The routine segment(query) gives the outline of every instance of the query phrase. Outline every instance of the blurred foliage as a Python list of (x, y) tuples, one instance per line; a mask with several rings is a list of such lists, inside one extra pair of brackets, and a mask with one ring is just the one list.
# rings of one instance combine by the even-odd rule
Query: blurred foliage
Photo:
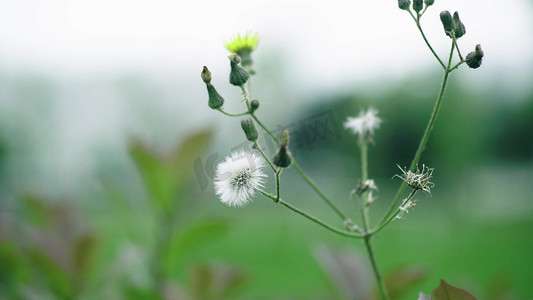
[[(52, 111), (58, 88), (41, 78), (26, 78), (3, 83), (14, 100), (27, 104), (0, 113), (0, 175), (2, 185), (0, 211), (0, 299), (353, 299), (372, 298), (375, 292), (359, 242), (335, 237), (258, 197), (251, 207), (231, 210), (218, 202), (207, 179), (205, 189), (193, 169), (196, 159), (204, 158), (215, 133), (205, 129), (178, 137), (180, 144), (164, 151), (142, 139), (129, 143), (123, 153), (100, 152), (96, 183), (92, 178), (77, 190), (76, 197), (51, 198), (34, 183), (40, 162), (32, 158), (49, 144), (47, 122), (53, 122)], [(434, 167), (437, 186), (432, 198), (423, 199), (406, 221), (395, 223), (375, 240), (376, 254), (387, 278), (387, 284), (394, 299), (413, 299), (420, 291), (431, 292), (440, 278), (445, 278), (483, 299), (495, 300), (532, 298), (530, 283), (533, 245), (529, 237), (533, 222), (530, 202), (533, 154), (533, 91), (523, 94), (510, 93), (496, 83), (478, 91), (454, 77), (447, 91), (436, 127), (422, 160)], [(326, 92), (301, 101), (297, 114), (285, 116), (256, 93), (262, 104), (258, 114), (273, 117), (265, 119), (268, 126), (294, 124), (294, 152), (300, 163), (342, 207), (353, 209), (353, 204), (345, 200), (358, 174), (354, 151), (356, 140), (341, 128), (343, 121), (369, 105), (376, 107), (384, 121), (371, 148), (370, 166), (379, 182), (380, 192), (376, 210), (380, 211), (398, 182), (390, 180), (398, 165), (408, 165), (432, 108), (438, 75), (426, 74), (401, 83), (385, 83), (359, 91)], [(285, 174), (288, 183), (281, 188), (288, 199), (328, 218), (320, 203), (293, 174), (290, 167)], [(302, 124), (325, 112), (333, 112), (332, 130), (307, 141)], [(147, 108), (161, 92), (152, 86), (143, 91), (142, 78), (123, 85), (127, 95)], [(215, 134), (223, 138), (212, 153), (227, 153), (230, 146), (227, 132), (220, 131)], [(179, 119), (167, 123), (180, 127)], [(276, 86), (267, 92), (274, 93), (281, 87)]]

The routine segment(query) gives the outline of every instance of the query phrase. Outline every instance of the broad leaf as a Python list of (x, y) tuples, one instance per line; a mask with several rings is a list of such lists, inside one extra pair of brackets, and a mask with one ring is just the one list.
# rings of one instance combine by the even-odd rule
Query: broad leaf
[(442, 279), (441, 280), (440, 285), (432, 291), (431, 298), (433, 300), (476, 300), (476, 298), (465, 290), (455, 287), (449, 284)]

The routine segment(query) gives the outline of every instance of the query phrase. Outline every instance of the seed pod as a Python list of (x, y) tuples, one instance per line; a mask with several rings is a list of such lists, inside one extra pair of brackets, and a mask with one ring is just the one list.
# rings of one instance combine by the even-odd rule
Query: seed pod
[(247, 79), (248, 81), (249, 76), (248, 72), (242, 68), (239, 64), (240, 60), (238, 56), (236, 55), (232, 55), (228, 58), (230, 58), (230, 64), (231, 68), (230, 77), (230, 83), (233, 85), (237, 86), (241, 86), (246, 83)]
[(409, 0), (398, 0), (398, 5), (400, 9), (404, 10), (408, 10), (411, 4), (411, 1)]
[(444, 28), (446, 34), (450, 36), (453, 34), (453, 31), (455, 27), (453, 21), (452, 17), (449, 11), (444, 11), (440, 13), (440, 18)]
[(466, 64), (471, 68), (475, 69), (481, 66), (482, 62), (482, 59), (484, 55), (480, 45), (479, 44), (475, 47), (475, 51), (468, 53), (465, 59)]
[(249, 119), (243, 119), (241, 122), (241, 127), (243, 130), (245, 134), (248, 141), (255, 142), (258, 138), (258, 133), (255, 127), (254, 123), (252, 119), (248, 118)]
[(209, 99), (208, 104), (210, 108), (215, 109), (221, 108), (223, 106), (224, 100), (220, 94), (219, 94), (211, 83), (206, 83)]
[(256, 111), (259, 107), (260, 106), (260, 102), (259, 101), (254, 99), (254, 100), (251, 101), (250, 106), (250, 110), (252, 113)]
[(280, 147), (277, 153), (275, 154), (273, 158), (273, 162), (276, 166), (284, 168), (286, 168), (291, 164), (292, 160), (290, 155), (288, 152), (288, 145), (290, 137), (289, 135), (289, 131), (287, 130), (283, 130), (281, 136)]
[(460, 20), (458, 12), (456, 11), (453, 15), (454, 31), (456, 39), (457, 38), (459, 38), (463, 36), (466, 32), (466, 30), (464, 25)]
[(211, 81), (211, 73), (206, 66), (203, 66), (202, 72), (201, 73), (201, 77), (205, 84), (212, 82)]
[(413, 2), (412, 6), (414, 11), (419, 12), (423, 9), (423, 0), (413, 0)]

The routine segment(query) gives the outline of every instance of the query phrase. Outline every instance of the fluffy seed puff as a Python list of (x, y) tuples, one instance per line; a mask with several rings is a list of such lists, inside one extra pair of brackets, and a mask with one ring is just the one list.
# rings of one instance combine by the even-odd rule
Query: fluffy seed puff
[(217, 167), (215, 177), (215, 190), (221, 201), (230, 206), (242, 206), (248, 203), (253, 196), (256, 190), (263, 187), (264, 179), (265, 175), (262, 170), (265, 165), (264, 159), (254, 153), (244, 151), (234, 152), (221, 163)]
[(373, 134), (376, 129), (378, 129), (381, 123), (381, 119), (377, 115), (378, 111), (370, 107), (367, 111), (361, 111), (357, 118), (348, 117), (344, 124), (344, 127), (360, 137), (360, 139), (371, 139)]

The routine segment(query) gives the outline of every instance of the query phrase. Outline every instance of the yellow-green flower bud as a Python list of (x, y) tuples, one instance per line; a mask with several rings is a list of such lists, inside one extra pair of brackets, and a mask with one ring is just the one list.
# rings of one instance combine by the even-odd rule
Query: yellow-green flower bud
[(260, 102), (259, 101), (254, 99), (254, 100), (251, 101), (250, 105), (250, 109), (251, 113), (255, 112), (259, 107), (260, 106)]
[(452, 36), (450, 35), (453, 34), (454, 27), (455, 28), (452, 17), (449, 11), (444, 11), (440, 13), (440, 18), (444, 28), (445, 32), (448, 36)]
[(479, 44), (475, 47), (475, 51), (468, 53), (465, 59), (465, 61), (469, 67), (475, 69), (481, 66), (482, 60), (484, 54), (482, 50), (480, 45)]
[(419, 12), (423, 9), (423, 0), (413, 0), (413, 2), (412, 6), (414, 11)]
[(434, 0), (424, 0), (425, 5), (428, 7), (434, 4)]
[(206, 66), (203, 66), (203, 69), (201, 73), (201, 77), (204, 82), (206, 84), (211, 82), (211, 73)]
[(240, 60), (238, 56), (236, 55), (232, 55), (229, 57), (230, 61), (231, 70), (230, 75), (230, 83), (233, 85), (237, 86), (241, 86), (246, 83), (247, 79), (248, 81), (249, 76), (248, 72), (242, 68), (239, 64)]
[(243, 119), (241, 122), (241, 126), (245, 134), (248, 141), (255, 142), (258, 138), (258, 133), (255, 127), (254, 123), (252, 119), (248, 118), (249, 119)]
[(274, 156), (273, 158), (273, 162), (276, 166), (284, 168), (286, 168), (291, 164), (292, 160), (290, 155), (288, 151), (288, 146), (290, 137), (289, 132), (288, 130), (283, 130), (281, 136), (280, 147), (278, 151)]
[(411, 4), (411, 1), (409, 0), (398, 0), (398, 5), (400, 9), (404, 10), (408, 10)]
[(218, 109), (222, 107), (224, 102), (224, 100), (220, 94), (219, 94), (211, 83), (206, 83), (207, 91), (208, 91), (209, 99), (208, 104), (210, 108), (214, 109)]

